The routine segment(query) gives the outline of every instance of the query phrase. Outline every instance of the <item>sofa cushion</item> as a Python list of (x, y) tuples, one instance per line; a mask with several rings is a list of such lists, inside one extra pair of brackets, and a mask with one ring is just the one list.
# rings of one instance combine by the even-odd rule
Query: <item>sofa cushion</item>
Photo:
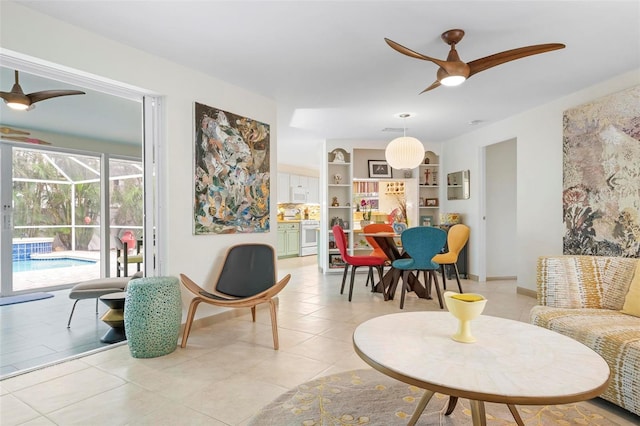
[(635, 273), (627, 294), (625, 300), (622, 310), (623, 313), (640, 317), (640, 261), (638, 261)]
[(621, 310), (638, 260), (626, 258), (595, 256), (556, 256), (552, 257), (541, 257), (538, 263), (537, 277), (538, 293), (538, 300), (540, 304), (562, 308), (601, 308), (617, 310)]
[(611, 370), (611, 381), (607, 389), (601, 397), (635, 413), (640, 413), (640, 318), (623, 314), (619, 311), (600, 309), (566, 309), (543, 306), (535, 306), (531, 311), (531, 322), (570, 337), (584, 344), (598, 353), (605, 359)]

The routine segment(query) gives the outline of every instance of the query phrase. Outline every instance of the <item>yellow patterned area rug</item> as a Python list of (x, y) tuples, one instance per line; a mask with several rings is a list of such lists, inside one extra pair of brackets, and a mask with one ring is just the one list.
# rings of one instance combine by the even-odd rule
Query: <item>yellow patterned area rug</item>
[[(249, 426), (320, 426), (377, 425), (381, 426), (406, 425), (423, 393), (421, 389), (398, 381), (372, 369), (363, 369), (327, 376), (302, 384), (280, 396), (264, 408), (249, 422)], [(517, 406), (525, 425), (552, 425), (556, 426), (569, 425), (631, 425), (632, 423), (587, 401), (573, 404), (550, 406)], [(429, 403), (417, 424), (422, 425), (472, 425), (469, 400), (460, 399), (453, 413), (448, 416), (443, 415), (449, 398), (437, 393)], [(505, 404), (486, 403), (487, 425), (516, 425)]]

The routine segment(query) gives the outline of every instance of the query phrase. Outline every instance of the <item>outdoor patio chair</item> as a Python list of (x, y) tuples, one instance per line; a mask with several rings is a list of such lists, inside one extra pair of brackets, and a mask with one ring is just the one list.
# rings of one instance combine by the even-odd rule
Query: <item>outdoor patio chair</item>
[(125, 291), (127, 285), (130, 280), (137, 278), (141, 278), (143, 274), (142, 272), (138, 272), (130, 277), (113, 277), (90, 280), (78, 283), (71, 290), (69, 294), (69, 299), (75, 299), (68, 321), (67, 328), (70, 328), (70, 325), (75, 308), (79, 300), (90, 299), (96, 298), (96, 316), (98, 313), (98, 300), (101, 296), (112, 293)]
[(136, 246), (136, 254), (129, 254), (128, 245), (119, 238), (115, 237), (116, 251), (116, 273), (117, 277), (120, 277), (123, 271), (124, 277), (128, 277), (128, 265), (135, 263), (137, 266), (137, 272), (141, 272), (141, 264), (143, 261), (143, 256), (140, 250), (141, 247), (140, 240), (137, 241)]

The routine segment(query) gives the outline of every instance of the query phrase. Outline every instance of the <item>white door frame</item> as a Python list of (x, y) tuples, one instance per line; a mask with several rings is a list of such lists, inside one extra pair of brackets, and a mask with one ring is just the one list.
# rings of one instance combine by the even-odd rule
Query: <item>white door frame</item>
[[(159, 180), (162, 161), (161, 157), (163, 152), (160, 148), (164, 137), (161, 124), (164, 116), (162, 97), (152, 91), (54, 63), (6, 49), (0, 47), (0, 62), (3, 66), (97, 91), (107, 94), (139, 102), (143, 105), (143, 141), (144, 187), (144, 234), (146, 240), (144, 246), (145, 272), (147, 276), (162, 276), (162, 270), (164, 251), (161, 244), (162, 238), (161, 232), (164, 221), (164, 204)], [(5, 253), (11, 252), (12, 240), (10, 233), (4, 233), (0, 245), (0, 252)], [(0, 277), (10, 270), (9, 257), (4, 254), (0, 260)], [(1, 212), (4, 230), (8, 226), (11, 219), (10, 206)], [(5, 165), (11, 161), (9, 155), (0, 156)], [(11, 204), (11, 196), (4, 196), (10, 200), (2, 200), (2, 205)], [(4, 283), (12, 281), (2, 279), (3, 286), (2, 290), (5, 295)], [(11, 187), (8, 182), (2, 192), (7, 193), (6, 186)]]

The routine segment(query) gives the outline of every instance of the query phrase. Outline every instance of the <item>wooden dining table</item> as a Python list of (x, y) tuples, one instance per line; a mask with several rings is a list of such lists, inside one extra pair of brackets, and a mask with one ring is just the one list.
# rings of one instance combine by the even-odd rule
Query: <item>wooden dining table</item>
[[(391, 262), (398, 259), (411, 257), (406, 252), (402, 252), (396, 243), (396, 239), (401, 236), (395, 233), (387, 232), (380, 232), (376, 233), (363, 233), (363, 237), (369, 237), (373, 238), (387, 256)], [(384, 275), (382, 281), (376, 284), (375, 291), (383, 293), (386, 300), (393, 300), (402, 272), (392, 266)], [(409, 272), (408, 283), (409, 291), (414, 291), (419, 298), (431, 299), (431, 293), (428, 288), (419, 281), (415, 274)]]

